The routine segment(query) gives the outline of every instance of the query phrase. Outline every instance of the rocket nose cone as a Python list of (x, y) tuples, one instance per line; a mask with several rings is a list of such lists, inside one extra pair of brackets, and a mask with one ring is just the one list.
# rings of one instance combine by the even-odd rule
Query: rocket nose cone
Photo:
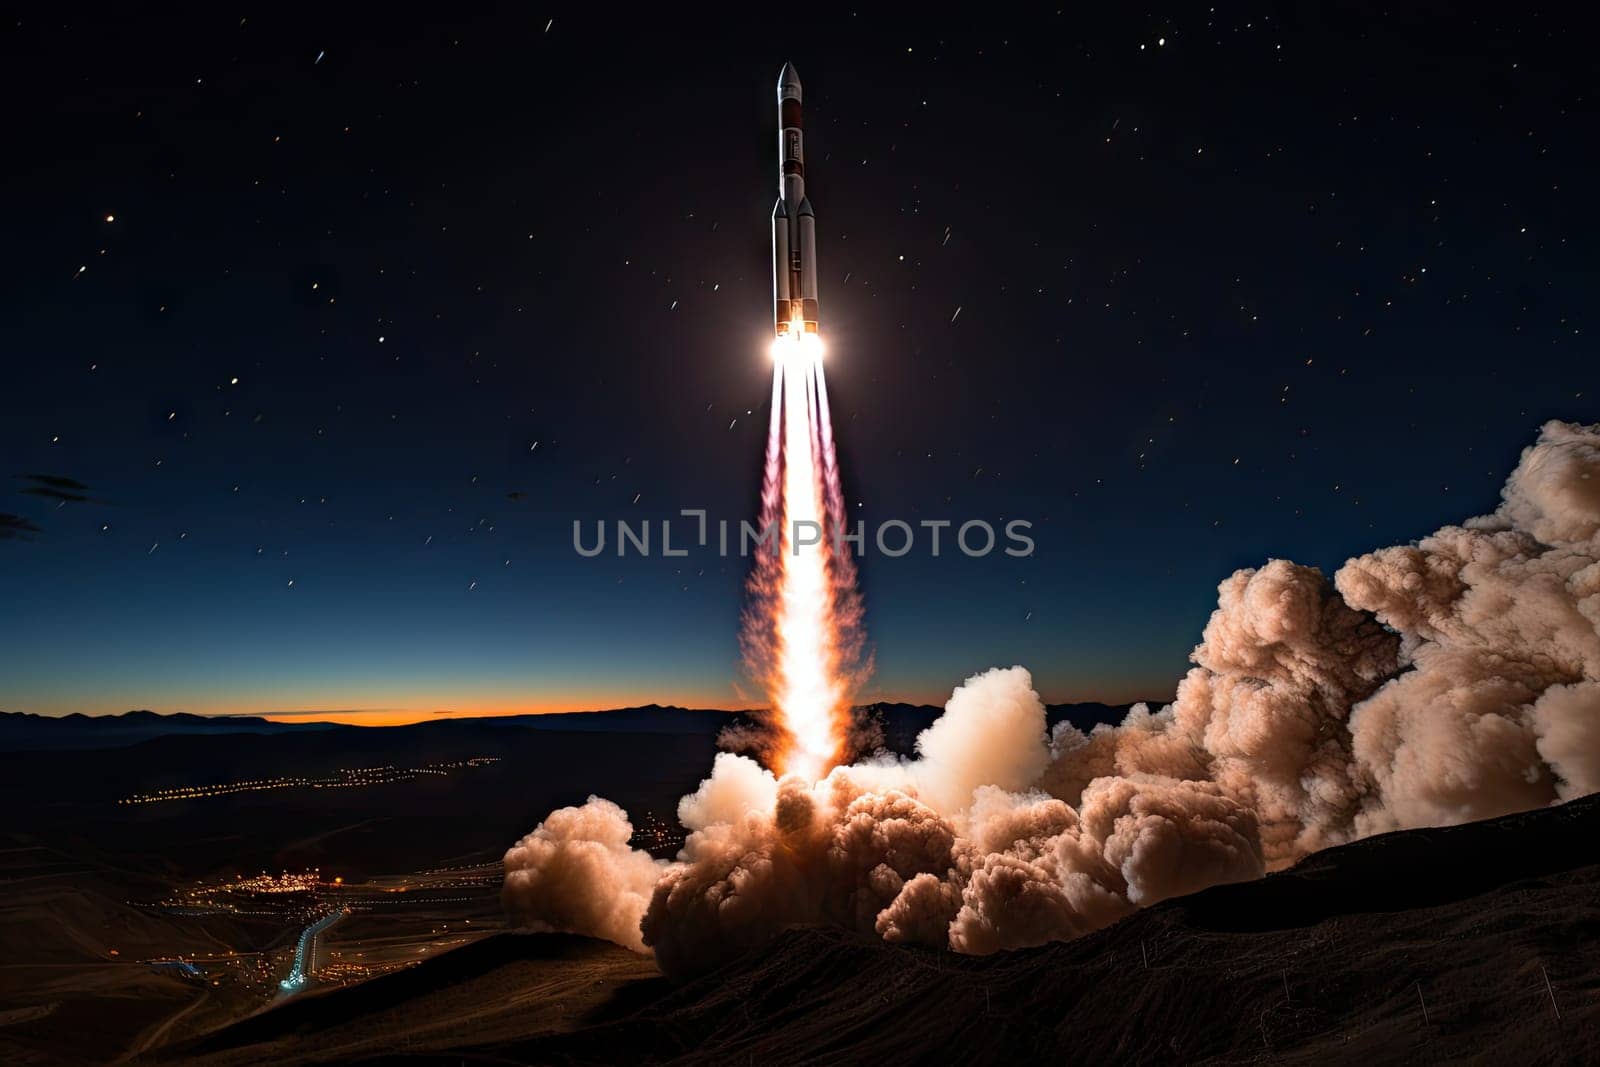
[(791, 62), (786, 62), (781, 72), (778, 81), (778, 90), (780, 97), (788, 95), (798, 98), (801, 90), (801, 84), (797, 73)]

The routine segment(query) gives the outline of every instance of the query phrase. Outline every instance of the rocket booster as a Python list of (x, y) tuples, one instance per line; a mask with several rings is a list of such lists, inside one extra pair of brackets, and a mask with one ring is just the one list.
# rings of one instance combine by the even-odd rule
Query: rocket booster
[(780, 338), (797, 332), (818, 333), (818, 309), (815, 216), (805, 193), (800, 79), (791, 64), (785, 63), (777, 87), (780, 139), (780, 188), (772, 219), (774, 311), (775, 331)]

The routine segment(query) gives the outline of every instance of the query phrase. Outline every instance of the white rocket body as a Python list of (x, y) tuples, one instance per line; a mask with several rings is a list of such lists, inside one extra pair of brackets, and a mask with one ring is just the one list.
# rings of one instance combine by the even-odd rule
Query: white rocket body
[(805, 195), (800, 81), (792, 65), (786, 64), (778, 81), (778, 94), (780, 165), (780, 195), (773, 213), (773, 273), (775, 333), (781, 337), (796, 332), (815, 334), (818, 329), (818, 304), (815, 223), (814, 211)]

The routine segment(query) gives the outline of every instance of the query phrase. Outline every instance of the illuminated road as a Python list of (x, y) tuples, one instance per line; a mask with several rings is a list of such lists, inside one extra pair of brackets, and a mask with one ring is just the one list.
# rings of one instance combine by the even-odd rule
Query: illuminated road
[(116, 801), (120, 805), (144, 804), (224, 796), (241, 793), (297, 788), (327, 789), (364, 787), (406, 781), (429, 775), (444, 776), (455, 770), (479, 768), (499, 763), (500, 757), (480, 756), (410, 768), (390, 766), (363, 768), (341, 768), (335, 774), (316, 777), (293, 775), (167, 788), (147, 793), (136, 793)]
[(309, 926), (300, 935), (289, 975), (280, 982), (280, 996), (293, 994), (304, 987), (316, 969), (317, 939), (348, 913), (343, 909), (329, 913)]

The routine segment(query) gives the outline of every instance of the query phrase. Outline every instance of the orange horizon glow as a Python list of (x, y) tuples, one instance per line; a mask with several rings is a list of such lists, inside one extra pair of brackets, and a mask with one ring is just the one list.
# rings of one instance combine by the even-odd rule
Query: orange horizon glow
[(596, 702), (477, 707), (459, 705), (448, 709), (361, 709), (320, 711), (314, 710), (300, 715), (293, 709), (275, 712), (208, 713), (253, 716), (280, 723), (322, 723), (374, 727), (398, 726), (451, 719), (472, 719), (576, 713), (602, 713), (649, 706), (718, 711), (734, 714), (741, 711), (755, 710), (755, 706), (722, 703), (685, 702), (657, 697), (633, 702), (608, 703), (597, 706)]
[[(7, 711), (55, 718), (77, 713), (93, 717), (114, 716), (142, 708), (164, 714), (186, 713), (210, 717), (245, 716), (278, 722), (333, 723), (372, 726), (395, 726), (451, 718), (479, 718), (623, 710), (653, 705), (729, 712), (754, 711), (768, 707), (764, 698), (750, 698), (728, 687), (683, 688), (642, 686), (539, 698), (507, 692), (461, 700), (447, 696), (420, 698), (407, 693), (405, 706), (384, 706), (396, 694), (376, 685), (367, 693), (344, 692), (322, 699), (315, 695), (279, 700), (220, 700), (213, 697), (139, 698), (123, 701), (57, 699), (13, 704)], [(1144, 699), (1156, 707), (1172, 700), (1172, 682), (1149, 683), (1124, 676), (1085, 677), (1075, 672), (1067, 677), (1038, 676), (1042, 696), (1047, 689), (1057, 695), (1045, 699), (1050, 704), (1090, 702), (1118, 705)], [(859, 704), (891, 703), (941, 708), (966, 675), (983, 668), (975, 662), (968, 670), (927, 682), (914, 677), (882, 678), (855, 698)]]

